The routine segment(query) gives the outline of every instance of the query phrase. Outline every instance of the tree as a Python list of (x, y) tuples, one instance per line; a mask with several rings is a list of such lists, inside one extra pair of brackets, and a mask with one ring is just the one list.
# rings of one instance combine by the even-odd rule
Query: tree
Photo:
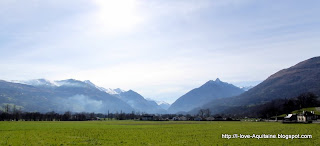
[(72, 112), (68, 111), (63, 114), (62, 119), (63, 121), (67, 121), (71, 120), (71, 113)]
[(5, 108), (5, 112), (8, 113), (9, 113), (10, 110), (9, 105), (10, 104), (6, 104)]
[(204, 109), (200, 109), (198, 113), (198, 114), (202, 119), (204, 116), (205, 110)]
[(300, 109), (302, 108), (311, 107), (318, 106), (319, 102), (318, 104), (317, 98), (319, 98), (314, 94), (310, 92), (309, 92), (302, 94), (297, 97), (297, 99), (296, 103), (299, 107)]
[(211, 114), (210, 109), (205, 109), (205, 115), (206, 117), (210, 117)]

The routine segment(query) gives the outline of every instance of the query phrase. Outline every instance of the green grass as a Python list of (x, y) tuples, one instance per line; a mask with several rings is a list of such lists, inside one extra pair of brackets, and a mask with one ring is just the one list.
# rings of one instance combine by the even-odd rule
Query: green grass
[(284, 114), (280, 115), (275, 117), (286, 117), (287, 115), (288, 114)]
[[(162, 122), (150, 121), (96, 121), (74, 122), (27, 122), (21, 121), (17, 122), (0, 122), (0, 145), (241, 145), (320, 145), (320, 124), (285, 124), (273, 122), (207, 122), (201, 121), (197, 122), (189, 121), (168, 121)], [(311, 134), (313, 139), (259, 139), (222, 139), (220, 134), (281, 134)]]

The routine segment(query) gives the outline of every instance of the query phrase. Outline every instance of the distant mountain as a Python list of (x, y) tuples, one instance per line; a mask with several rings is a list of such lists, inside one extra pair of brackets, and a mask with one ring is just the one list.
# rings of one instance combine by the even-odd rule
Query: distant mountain
[(122, 89), (118, 88), (115, 89), (107, 88), (108, 89), (101, 87), (95, 85), (89, 81), (83, 81), (88, 84), (100, 90), (101, 91), (105, 92), (118, 98), (125, 102), (133, 108), (135, 112), (154, 113), (166, 113), (166, 111), (161, 108), (156, 102), (147, 100), (142, 96), (136, 92), (132, 90), (126, 91)]
[(199, 107), (207, 103), (216, 98), (221, 98), (235, 96), (240, 94), (244, 92), (244, 90), (240, 89), (240, 88), (228, 83), (220, 81), (219, 77), (215, 81), (211, 80), (205, 83), (205, 84), (198, 88), (192, 90), (187, 93), (179, 98), (169, 107), (168, 111), (171, 113), (183, 112), (187, 112), (197, 107)]
[(126, 92), (121, 92), (118, 97), (125, 102), (131, 106), (131, 107), (135, 109), (135, 111), (147, 113), (166, 113), (166, 110), (162, 109), (157, 103), (153, 101), (147, 100), (142, 96), (136, 92), (132, 90), (130, 90)]
[(166, 110), (168, 110), (171, 105), (172, 104), (166, 103), (163, 103), (159, 104), (160, 107)]
[(255, 86), (243, 86), (245, 87), (241, 87), (239, 88), (245, 91), (247, 91), (254, 87)]
[(147, 99), (148, 101), (153, 102), (154, 102), (158, 105), (163, 109), (167, 110), (170, 106), (171, 104), (168, 103), (164, 101), (159, 101), (151, 99)]
[[(238, 96), (227, 98), (216, 99), (206, 104), (201, 108), (210, 108), (212, 113), (220, 113), (227, 109), (231, 107), (237, 106), (250, 105), (257, 105), (268, 102), (272, 100), (277, 99), (291, 98), (296, 97), (303, 93), (311, 92), (319, 96), (320, 94), (320, 57), (315, 57), (299, 63), (287, 69), (284, 69), (274, 74), (269, 77), (264, 81), (248, 91)], [(194, 113), (199, 109), (194, 109)]]
[(72, 79), (58, 81), (52, 82), (42, 79), (38, 79), (36, 80), (27, 81), (23, 81), (20, 83), (16, 83), (4, 81), (0, 81), (0, 104), (10, 104), (15, 105), (20, 108), (24, 111), (30, 111), (47, 112), (51, 111), (62, 112), (68, 111), (79, 112), (100, 112), (105, 113), (109, 110), (111, 112), (130, 112), (135, 110), (132, 107), (118, 98), (109, 94), (98, 89), (95, 85), (88, 81), (84, 82)]

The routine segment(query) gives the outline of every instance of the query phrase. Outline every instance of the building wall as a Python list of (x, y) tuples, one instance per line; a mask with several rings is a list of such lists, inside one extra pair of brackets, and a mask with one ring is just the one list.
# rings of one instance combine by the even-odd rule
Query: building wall
[(304, 116), (297, 116), (298, 123), (299, 122), (306, 122), (306, 117)]

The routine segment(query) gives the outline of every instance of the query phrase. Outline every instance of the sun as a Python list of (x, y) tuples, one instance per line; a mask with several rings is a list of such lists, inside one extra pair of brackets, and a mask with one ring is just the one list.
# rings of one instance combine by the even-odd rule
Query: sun
[(94, 0), (94, 2), (97, 6), (97, 10), (95, 14), (96, 22), (101, 27), (101, 31), (114, 32), (125, 31), (129, 31), (135, 28), (141, 21), (142, 20), (138, 13), (137, 3), (136, 0)]

